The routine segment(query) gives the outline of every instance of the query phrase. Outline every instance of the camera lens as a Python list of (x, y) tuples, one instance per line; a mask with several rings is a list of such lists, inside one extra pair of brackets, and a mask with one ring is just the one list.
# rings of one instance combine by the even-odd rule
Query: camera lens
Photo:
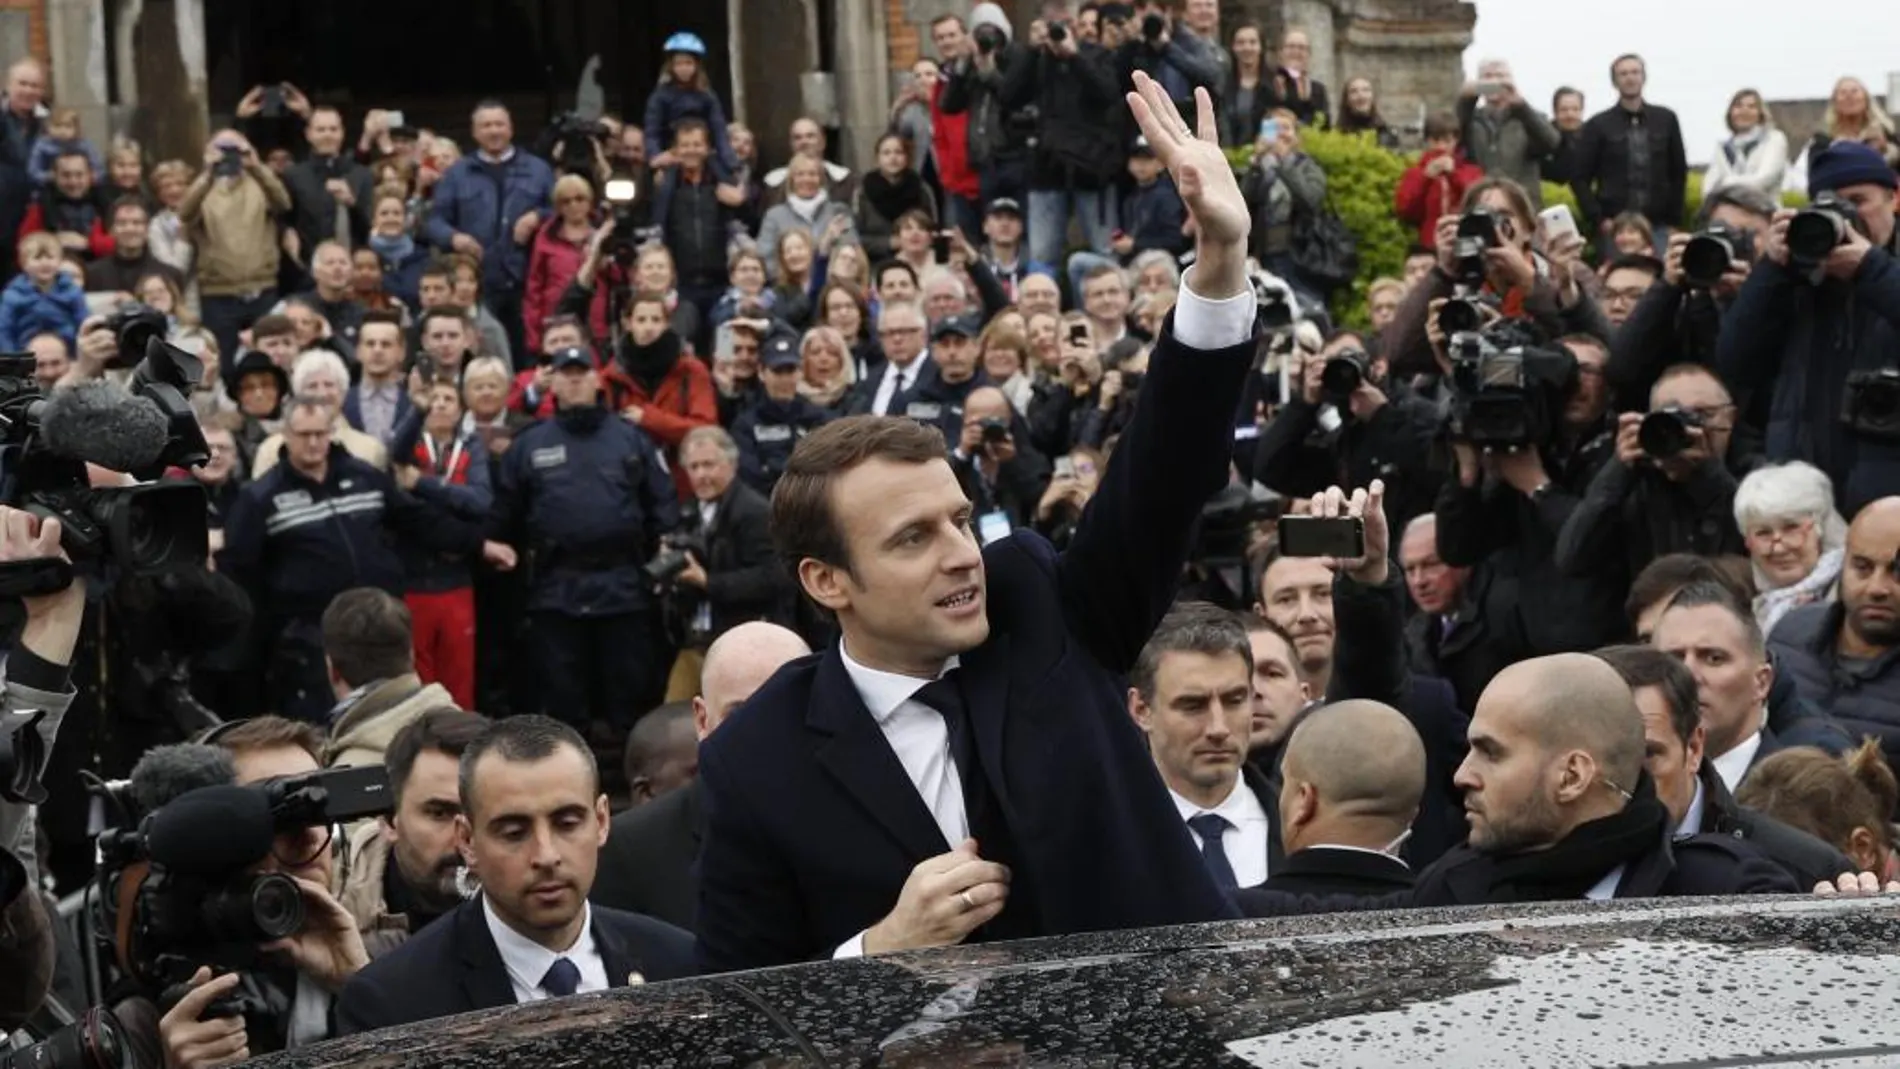
[(1789, 223), (1786, 235), (1786, 243), (1791, 259), (1804, 264), (1817, 264), (1826, 258), (1833, 249), (1846, 240), (1848, 222), (1842, 215), (1826, 208), (1811, 208), (1797, 213)]
[(1144, 17), (1142, 25), (1142, 35), (1149, 40), (1157, 40), (1166, 30), (1166, 20), (1158, 14), (1150, 14)]
[(211, 941), (216, 943), (251, 944), (273, 941), (294, 934), (303, 926), (304, 912), (299, 889), (289, 877), (274, 873), (239, 880), (232, 885), (215, 890), (203, 900), (202, 911), (206, 929)]
[(58, 1030), (46, 1039), (32, 1046), (8, 1052), (0, 1049), (0, 1067), (24, 1069), (132, 1069), (137, 1063), (125, 1038), (122, 1025), (110, 1011), (100, 1007), (93, 1007), (79, 1020)]
[(1678, 455), (1691, 445), (1688, 423), (1680, 413), (1666, 409), (1646, 414), (1639, 427), (1638, 440), (1644, 452), (1653, 458), (1664, 459)]
[(1321, 374), (1321, 389), (1323, 394), (1331, 398), (1344, 399), (1360, 388), (1365, 380), (1365, 370), (1358, 359), (1350, 355), (1342, 354), (1328, 359)]
[(1685, 280), (1693, 287), (1708, 288), (1715, 286), (1728, 271), (1732, 261), (1737, 258), (1735, 251), (1725, 238), (1703, 233), (1691, 239), (1684, 247), (1681, 260)]
[(265, 940), (279, 939), (293, 934), (301, 928), (304, 916), (301, 894), (296, 884), (287, 877), (278, 873), (260, 877), (250, 888), (250, 920)]
[(1047, 32), (1048, 39), (1052, 42), (1060, 43), (1068, 37), (1068, 29), (1065, 23), (1057, 22), (1049, 26)]
[(1448, 337), (1454, 334), (1476, 332), (1481, 328), (1482, 318), (1476, 302), (1463, 298), (1455, 298), (1447, 301), (1440, 311), (1438, 319), (1438, 325), (1442, 333)]

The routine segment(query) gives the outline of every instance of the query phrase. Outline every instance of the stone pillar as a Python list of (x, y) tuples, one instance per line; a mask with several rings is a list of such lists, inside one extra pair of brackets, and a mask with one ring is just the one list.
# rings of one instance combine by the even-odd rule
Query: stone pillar
[(892, 36), (916, 29), (895, 24), (889, 17), (888, 6), (902, 7), (902, 0), (831, 0), (835, 32), (832, 61), (840, 132), (838, 159), (859, 172), (872, 165), (875, 143), (887, 126), (891, 99), (889, 50)]
[(46, 38), (51, 67), (51, 99), (61, 106), (78, 110), (82, 131), (103, 151), (112, 131), (106, 70), (106, 55), (103, 12), (99, 0), (46, 0)]
[(1348, 76), (1362, 74), (1374, 80), (1382, 116), (1396, 129), (1420, 129), (1425, 115), (1432, 111), (1450, 109), (1464, 81), (1462, 56), (1472, 39), (1475, 11), (1469, 3), (1446, 4), (1429, 19), (1409, 19), (1356, 17), (1346, 21), (1339, 36), (1338, 63)]
[(1335, 105), (1343, 83), (1339, 70), (1335, 30), (1334, 5), (1326, 0), (1284, 0), (1280, 22), (1280, 32), (1267, 43), (1270, 51), (1277, 46), (1281, 35), (1293, 29), (1304, 30), (1311, 45), (1309, 76), (1325, 85)]
[(788, 131), (791, 123), (806, 111), (801, 93), (793, 90), (818, 66), (814, 20), (816, 0), (743, 0), (744, 19), (732, 22), (733, 34), (742, 38), (742, 45), (732, 57), (735, 112), (739, 113), (738, 101), (743, 101), (743, 120), (757, 137), (760, 158), (769, 168), (783, 162), (789, 154)]
[(198, 166), (208, 135), (206, 50), (204, 36), (203, 0), (122, 0), (121, 31), (129, 49), (119, 57), (124, 71), (129, 67), (132, 77), (123, 79), (125, 101), (132, 106), (128, 128), (143, 144), (150, 160), (179, 159)]

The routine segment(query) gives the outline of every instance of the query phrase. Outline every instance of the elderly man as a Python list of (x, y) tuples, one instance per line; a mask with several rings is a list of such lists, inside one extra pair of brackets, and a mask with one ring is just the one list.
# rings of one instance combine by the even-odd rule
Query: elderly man
[[(698, 891), (693, 869), (702, 833), (702, 793), (697, 780), (614, 817), (607, 845), (602, 849), (591, 900), (600, 905), (646, 914), (691, 930)], [(796, 633), (772, 623), (750, 622), (736, 626), (717, 639), (706, 652), (699, 693), (692, 700), (694, 727), (700, 741), (710, 736), (726, 718), (783, 665), (812, 652)]]

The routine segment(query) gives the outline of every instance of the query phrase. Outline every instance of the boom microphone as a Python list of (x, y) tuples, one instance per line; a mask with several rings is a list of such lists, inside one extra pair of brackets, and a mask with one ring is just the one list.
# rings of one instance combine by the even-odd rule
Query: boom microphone
[(137, 472), (157, 462), (164, 453), (170, 437), (168, 416), (150, 399), (134, 395), (107, 381), (96, 380), (52, 391), (39, 415), (42, 442), (52, 452), (118, 472)]
[(213, 877), (234, 873), (262, 860), (271, 852), (275, 831), (270, 805), (263, 791), (229, 784), (195, 789), (171, 802), (151, 818), (146, 834), (149, 854), (154, 863), (178, 872)]
[(198, 789), (236, 783), (236, 773), (230, 754), (220, 747), (199, 744), (183, 743), (155, 747), (138, 760), (130, 775), (130, 793), (140, 815), (149, 814)]

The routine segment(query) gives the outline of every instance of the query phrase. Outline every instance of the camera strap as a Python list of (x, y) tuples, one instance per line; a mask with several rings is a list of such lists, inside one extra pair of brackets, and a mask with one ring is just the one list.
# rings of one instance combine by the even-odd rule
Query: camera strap
[(74, 576), (72, 563), (60, 558), (41, 558), (28, 560), (0, 562), (0, 598), (40, 597), (60, 592), (70, 587)]

